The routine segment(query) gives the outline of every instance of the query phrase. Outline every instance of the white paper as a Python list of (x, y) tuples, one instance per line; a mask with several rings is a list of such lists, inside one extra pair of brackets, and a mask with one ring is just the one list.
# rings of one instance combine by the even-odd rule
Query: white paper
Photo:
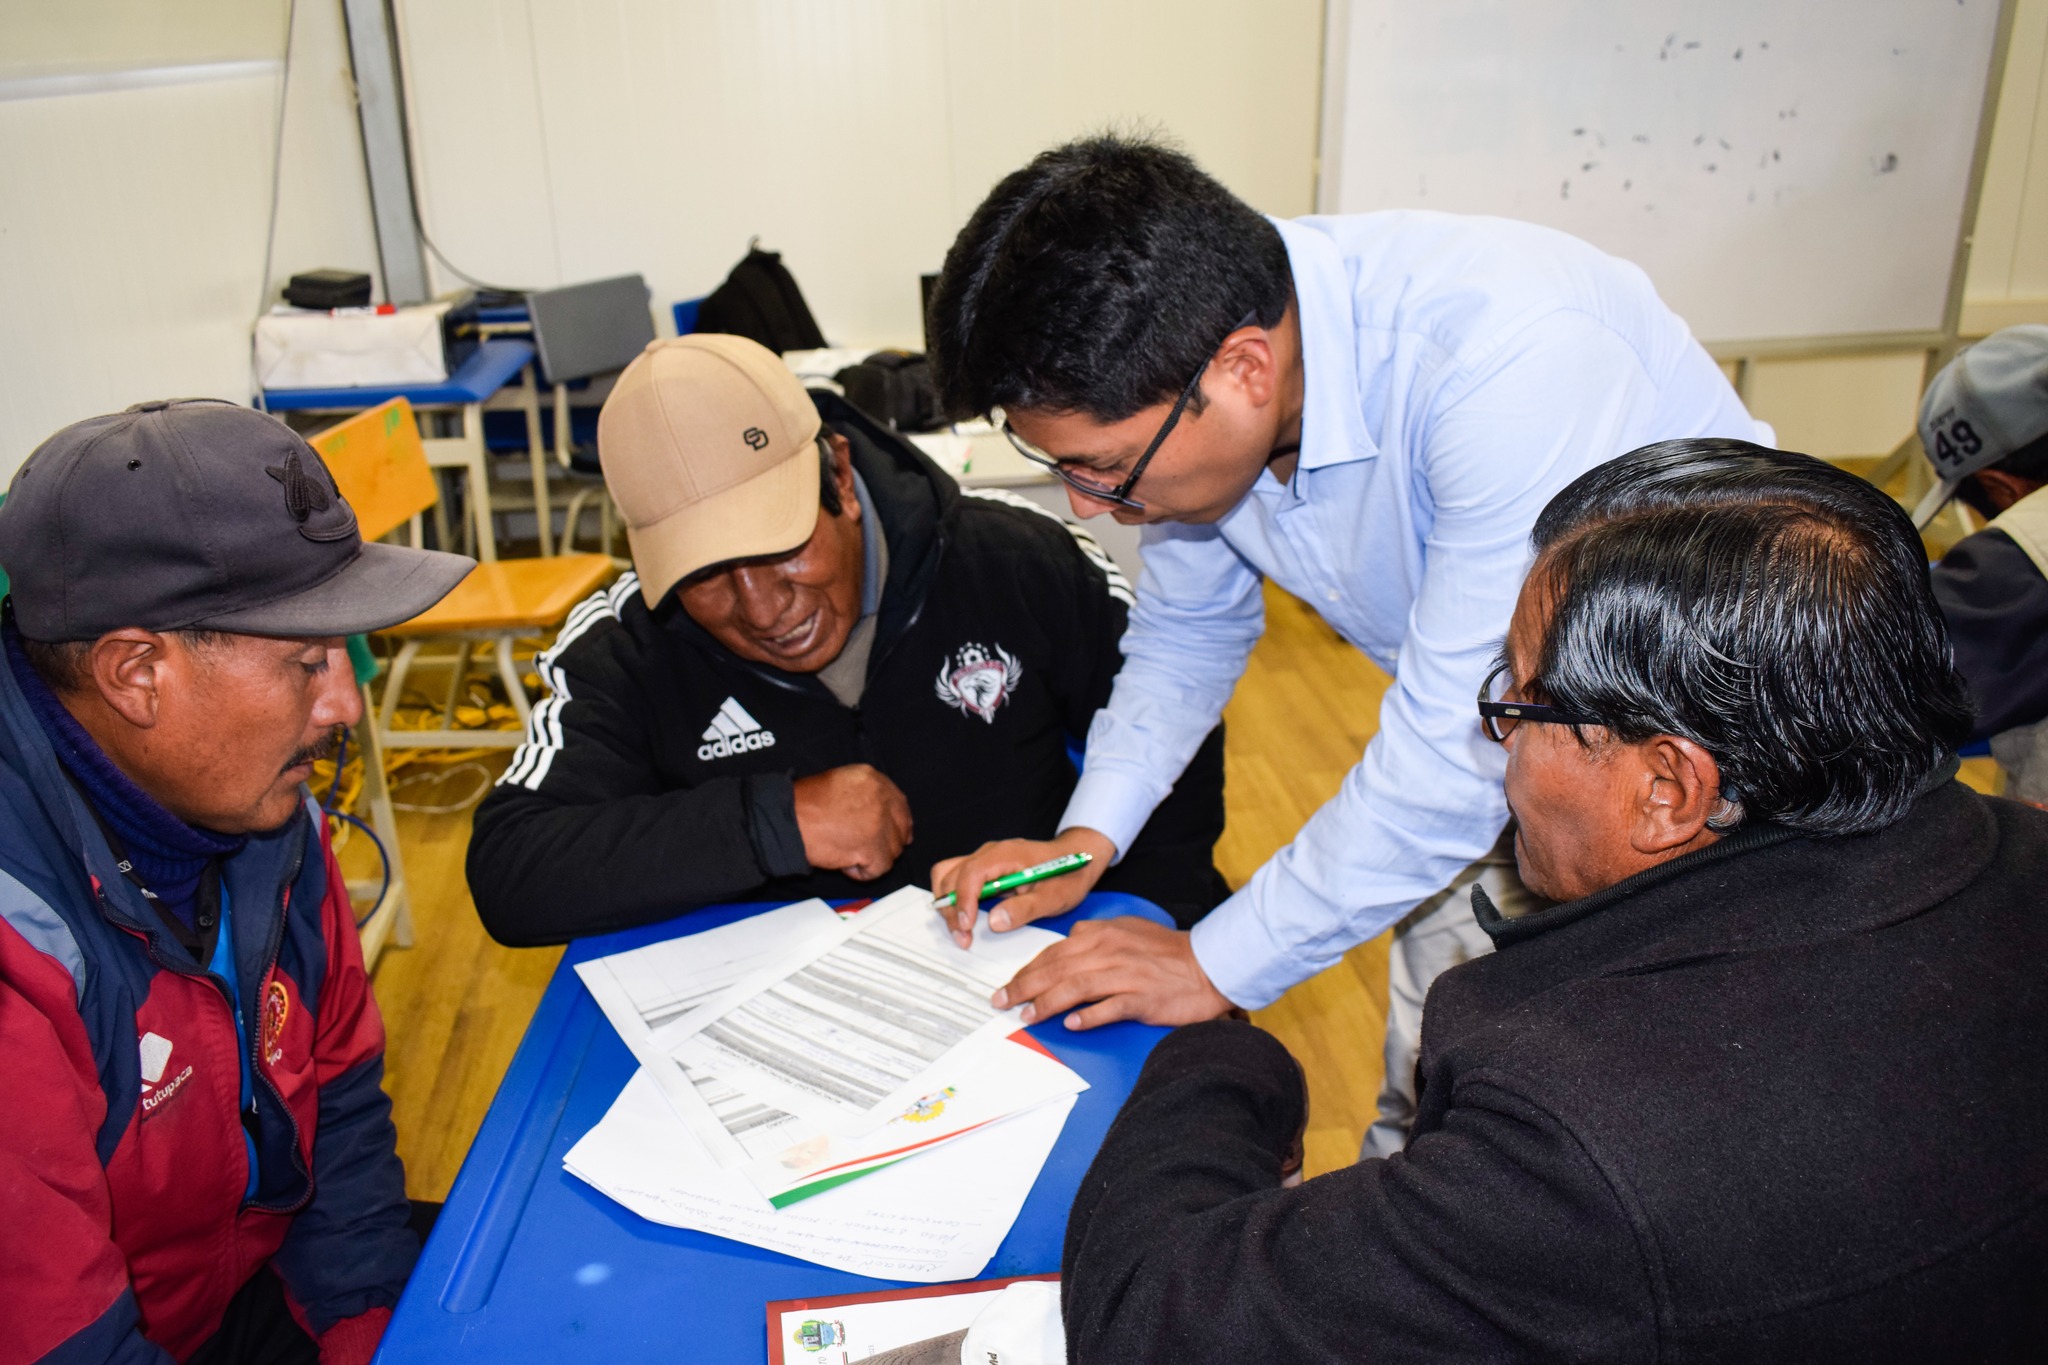
[(715, 1000), (654, 1032), (655, 1040), (683, 1065), (718, 1076), (738, 1089), (835, 1134), (857, 1137), (889, 1121), (952, 1080), (962, 1051), (1004, 1036), (1019, 1027), (1016, 1010), (996, 1011), (987, 998), (1059, 935), (1027, 926), (999, 936), (988, 932), (984, 918), (968, 950), (957, 946), (922, 888), (903, 888), (843, 924), (837, 936), (818, 935), (777, 968), (736, 985)]
[(1014, 1222), (1071, 1109), (1072, 1098), (1056, 1101), (784, 1209), (773, 1212), (741, 1172), (717, 1169), (644, 1069), (636, 1073), (605, 1117), (564, 1158), (566, 1170), (650, 1221), (723, 1236), (851, 1273), (926, 1283), (971, 1278), (983, 1269)]
[(716, 1075), (683, 1066), (658, 1043), (656, 1033), (745, 979), (773, 970), (817, 935), (843, 937), (842, 920), (823, 900), (811, 899), (714, 928), (577, 964), (576, 970), (619, 1035), (718, 1165), (731, 1165), (784, 1149), (816, 1132), (815, 1126), (740, 1090)]
[(804, 1187), (917, 1156), (1021, 1112), (1088, 1089), (1085, 1079), (1037, 1046), (1012, 1036), (958, 1055), (950, 1084), (926, 1095), (909, 1110), (863, 1136), (846, 1138), (817, 1129), (764, 1151), (765, 1143), (750, 1144), (757, 1157), (742, 1168), (763, 1196), (789, 1204)]
[(623, 1038), (636, 1031), (648, 1035), (711, 999), (738, 981), (771, 966), (814, 935), (836, 933), (843, 921), (823, 900), (811, 899), (709, 929), (577, 964), (576, 970)]
[(258, 318), (255, 328), (256, 369), (263, 388), (311, 388), (440, 383), (449, 377), (442, 339), (443, 318), (450, 305), (442, 302), (401, 308), (384, 314), (372, 309), (325, 311), (286, 309)]
[(975, 447), (971, 438), (949, 432), (941, 431), (928, 433), (907, 433), (906, 438), (942, 469), (956, 479), (969, 472)]

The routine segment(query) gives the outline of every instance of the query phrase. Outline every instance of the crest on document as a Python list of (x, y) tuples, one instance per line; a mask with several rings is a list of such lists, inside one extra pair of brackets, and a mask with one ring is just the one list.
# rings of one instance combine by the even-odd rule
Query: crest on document
[(932, 1122), (944, 1113), (947, 1103), (956, 1093), (955, 1088), (948, 1086), (937, 1092), (924, 1096), (913, 1103), (900, 1117), (906, 1121), (913, 1123)]
[(935, 691), (939, 700), (965, 714), (993, 723), (996, 712), (1014, 693), (1021, 679), (1022, 663), (998, 643), (989, 649), (977, 643), (969, 643), (942, 661), (935, 683)]
[(843, 1346), (846, 1341), (846, 1333), (842, 1322), (834, 1320), (806, 1319), (792, 1333), (793, 1341), (807, 1352), (818, 1352), (834, 1346)]

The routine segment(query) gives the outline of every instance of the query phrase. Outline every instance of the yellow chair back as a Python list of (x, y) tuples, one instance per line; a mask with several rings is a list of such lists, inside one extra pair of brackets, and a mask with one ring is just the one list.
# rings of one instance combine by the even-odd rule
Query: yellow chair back
[(308, 439), (327, 465), (340, 492), (354, 510), (363, 540), (377, 540), (437, 503), (438, 489), (426, 457), (410, 401), (401, 397), (362, 412)]

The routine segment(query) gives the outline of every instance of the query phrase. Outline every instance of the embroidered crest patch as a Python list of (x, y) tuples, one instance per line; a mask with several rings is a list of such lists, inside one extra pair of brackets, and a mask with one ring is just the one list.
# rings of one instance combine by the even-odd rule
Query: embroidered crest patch
[(268, 984), (262, 1011), (262, 1038), (266, 1065), (276, 1066), (282, 1057), (281, 1037), (290, 1012), (290, 996), (285, 986), (273, 978)]
[(1021, 679), (1022, 663), (998, 643), (990, 650), (976, 643), (968, 643), (952, 656), (943, 660), (935, 682), (935, 691), (939, 700), (967, 715), (977, 717), (992, 725), (997, 711), (1015, 691)]

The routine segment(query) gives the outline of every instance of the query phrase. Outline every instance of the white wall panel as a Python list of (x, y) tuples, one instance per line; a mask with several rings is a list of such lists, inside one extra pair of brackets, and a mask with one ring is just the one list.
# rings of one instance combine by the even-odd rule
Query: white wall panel
[(247, 333), (214, 326), (224, 316), (247, 322), (255, 307), (265, 225), (267, 167), (276, 82), (260, 79), (0, 103), (0, 163), (8, 167), (4, 232), (0, 230), (0, 272), (8, 281), (5, 319), (7, 364), (0, 366), (0, 413), (9, 472), (51, 429), (65, 422), (157, 396), (247, 393)]
[(723, 276), (756, 233), (786, 257), (828, 333), (848, 341), (916, 338), (917, 274), (943, 251), (947, 203), (941, 31), (936, 0), (853, 6), (832, 0), (674, 4), (621, 0), (600, 7), (558, 2), (535, 7), (547, 141), (563, 281), (642, 269), (661, 303), (705, 292)]
[(225, 62), (277, 57), (285, 12), (283, 0), (29, 0), (10, 0), (0, 6), (0, 76), (11, 78), (67, 72)]
[(1257, 208), (1284, 217), (1313, 212), (1322, 13), (1320, 0), (1242, 5), (1164, 0), (979, 0), (947, 5), (949, 111), (953, 125), (957, 220), (963, 220), (993, 183), (1045, 148), (1108, 124), (1157, 127), (1182, 142), (1210, 172)]
[(786, 256), (829, 337), (849, 344), (919, 341), (918, 274), (936, 269), (960, 224), (994, 181), (1048, 145), (1113, 122), (1167, 131), (1256, 206), (1280, 213), (1304, 213), (1312, 204), (1321, 7), (1317, 0), (1285, 0), (1254, 7), (1142, 0), (1089, 4), (1079, 0), (535, 0), (521, 7), (476, 0), (402, 0), (400, 10), (425, 219), (435, 240), (462, 270), (509, 285), (551, 285), (635, 270), (648, 276), (665, 327), (668, 302), (713, 288), (755, 235)]
[(2030, 300), (2048, 318), (2048, 79), (2048, 0), (2019, 0), (1981, 199), (1966, 294), (1972, 305), (1983, 306)]
[[(0, 480), (6, 479), (41, 439), (71, 421), (166, 395), (250, 399), (249, 328), (256, 310), (269, 203), (278, 80), (275, 75), (0, 101), (0, 275), (7, 304), (0, 312)], [(326, 265), (375, 271), (376, 255), (364, 191), (338, 2), (303, 0), (298, 8), (275, 275)], [(283, 6), (270, 7), (278, 26), (267, 57), (281, 56)], [(45, 32), (42, 54), (54, 66), (65, 49)], [(100, 39), (86, 31), (76, 49), (91, 50)], [(83, 6), (81, 25), (106, 7)]]
[[(560, 279), (528, 4), (495, 0), (429, 0), (401, 5), (396, 28), (404, 69), (408, 121), (412, 128), (415, 189), (427, 233), (459, 268), (479, 278), (515, 288), (549, 286)], [(460, 281), (430, 265), (430, 276), (442, 289)]]

